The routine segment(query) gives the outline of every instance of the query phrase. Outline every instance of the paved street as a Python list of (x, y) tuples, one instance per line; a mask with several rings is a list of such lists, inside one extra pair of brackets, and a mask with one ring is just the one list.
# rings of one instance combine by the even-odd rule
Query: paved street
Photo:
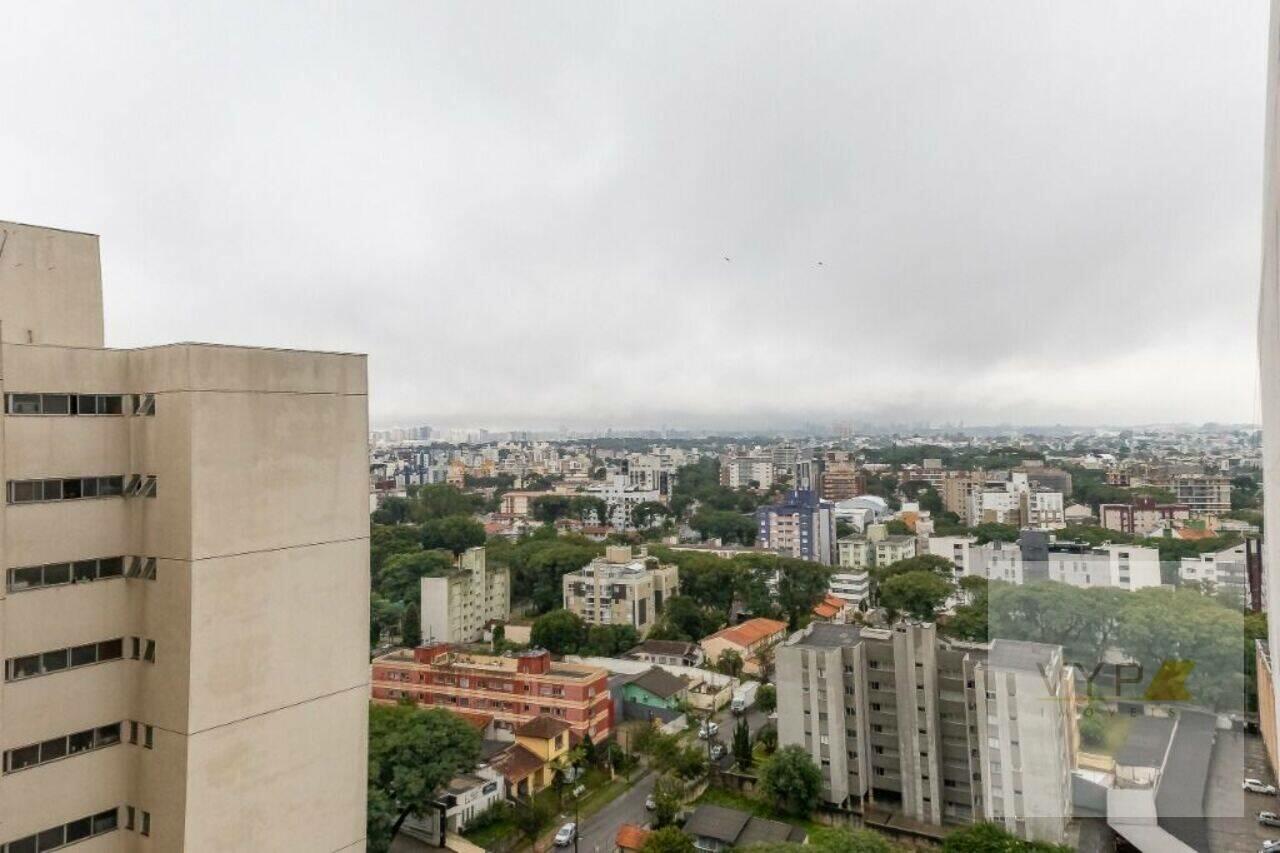
[[(645, 798), (652, 792), (655, 779), (654, 773), (646, 772), (645, 776), (639, 779), (634, 786), (583, 822), (578, 848), (579, 853), (612, 853), (617, 830), (624, 823), (632, 823), (643, 826), (648, 823), (650, 816), (644, 805)], [(559, 823), (572, 819), (571, 815)]]

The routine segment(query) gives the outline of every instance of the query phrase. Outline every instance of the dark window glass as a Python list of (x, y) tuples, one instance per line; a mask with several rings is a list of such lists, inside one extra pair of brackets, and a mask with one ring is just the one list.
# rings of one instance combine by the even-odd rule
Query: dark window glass
[(61, 480), (46, 480), (42, 482), (42, 490), (41, 499), (46, 501), (59, 500), (63, 499), (63, 490), (64, 482)]
[(88, 730), (70, 735), (69, 739), (69, 753), (74, 754), (92, 749), (94, 744), (94, 730)]
[(31, 502), (39, 500), (40, 490), (38, 481), (12, 481), (10, 484), (10, 498), (12, 503), (18, 503)]
[(116, 829), (117, 825), (117, 813), (116, 808), (108, 811), (102, 812), (93, 816), (93, 831), (95, 835)]
[(40, 744), (40, 760), (42, 763), (58, 759), (67, 755), (67, 739), (63, 737), (49, 740)]
[(70, 409), (68, 395), (62, 394), (46, 394), (42, 396), (42, 413), (49, 415), (65, 415), (70, 413)]
[(10, 570), (8, 587), (11, 592), (43, 585), (43, 567), (29, 567)]
[(49, 586), (69, 583), (71, 576), (71, 568), (69, 564), (65, 563), (57, 563), (44, 566), (43, 582), (45, 586)]
[(39, 761), (40, 746), (37, 744), (32, 745), (12, 750), (9, 755), (9, 761), (8, 770), (13, 771), (36, 765)]
[(91, 581), (97, 579), (97, 572), (98, 560), (82, 560), (75, 563), (73, 567), (73, 577), (76, 582)]
[(99, 478), (84, 478), (81, 482), (81, 491), (82, 497), (89, 498), (100, 496), (100, 485)]
[(9, 396), (10, 403), (9, 412), (12, 414), (39, 414), (41, 409), (41, 397), (37, 394), (13, 394)]
[(66, 824), (66, 843), (70, 844), (89, 837), (92, 835), (92, 818), (86, 817)]
[(123, 476), (99, 477), (98, 484), (98, 494), (104, 496), (117, 496), (123, 493)]
[(138, 660), (141, 656), (141, 638), (135, 636), (130, 638), (131, 642), (131, 659)]
[(105, 578), (118, 577), (122, 576), (123, 572), (124, 561), (123, 557), (110, 557), (99, 560), (99, 578)]
[(147, 640), (145, 646), (143, 658), (146, 662), (154, 663), (155, 659), (155, 640)]
[(104, 395), (99, 397), (98, 409), (98, 414), (119, 415), (123, 413), (123, 399), (121, 395)]
[(145, 728), (144, 748), (152, 749), (154, 745), (154, 730), (152, 726), (148, 725)]
[(95, 395), (80, 395), (78, 398), (78, 412), (82, 415), (92, 415), (97, 413), (97, 406), (96, 401), (97, 399)]
[(100, 661), (121, 659), (123, 655), (123, 641), (120, 637), (116, 639), (102, 642), (98, 644), (98, 660)]
[(62, 481), (62, 491), (61, 498), (67, 500), (78, 499), (83, 496), (83, 481), (79, 478), (74, 479), (67, 479)]
[(121, 739), (120, 723), (117, 723), (97, 728), (96, 741), (96, 745), (100, 747), (113, 745), (119, 743)]
[(48, 851), (53, 850), (63, 845), (65, 841), (65, 828), (63, 825), (40, 832), (37, 837), (38, 843), (37, 851)]
[(58, 671), (67, 668), (69, 660), (69, 649), (61, 649), (42, 653), (41, 660), (42, 667), (45, 673)]
[(98, 658), (98, 644), (94, 643), (80, 646), (72, 648), (70, 652), (71, 656), (71, 666), (75, 667), (87, 665), (95, 663)]
[(146, 836), (150, 836), (151, 820), (150, 812), (144, 811), (142, 813), (142, 819), (140, 831), (141, 835)]
[(9, 843), (5, 849), (5, 853), (37, 853), (37, 836), (30, 836)]
[(11, 679), (16, 679), (34, 676), (40, 674), (40, 655), (32, 655), (13, 659), (11, 663)]

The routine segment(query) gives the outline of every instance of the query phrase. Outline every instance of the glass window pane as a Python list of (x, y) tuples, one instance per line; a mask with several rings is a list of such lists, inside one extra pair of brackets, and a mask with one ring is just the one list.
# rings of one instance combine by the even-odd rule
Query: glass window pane
[(80, 395), (78, 399), (78, 412), (82, 415), (92, 415), (97, 413), (96, 399), (96, 395)]
[(99, 813), (93, 817), (93, 830), (95, 835), (116, 829), (117, 823), (117, 810), (113, 809), (108, 811)]
[(42, 414), (65, 415), (70, 413), (70, 409), (68, 395), (62, 394), (46, 394), (42, 396)]
[(68, 738), (69, 744), (69, 753), (74, 754), (92, 749), (94, 744), (94, 730), (86, 730), (88, 731), (78, 732), (73, 734)]
[(123, 655), (123, 641), (121, 637), (116, 639), (102, 642), (98, 644), (98, 660), (100, 661), (120, 659)]
[(40, 746), (40, 760), (42, 763), (54, 760), (63, 757), (67, 754), (67, 738), (60, 737), (43, 742)]
[(123, 410), (123, 399), (121, 395), (103, 395), (99, 397), (99, 414), (118, 415), (122, 414)]
[(75, 563), (73, 569), (73, 577), (76, 582), (91, 581), (97, 579), (97, 574), (98, 560), (82, 560)]
[(40, 674), (40, 655), (32, 655), (13, 659), (11, 667), (12, 678), (15, 679), (34, 676)]
[(60, 500), (63, 498), (63, 481), (59, 480), (46, 480), (41, 482), (42, 491), (40, 499), (45, 501)]
[(118, 577), (123, 574), (124, 561), (123, 557), (110, 557), (99, 560), (99, 578), (105, 578)]
[(32, 766), (39, 762), (39, 745), (35, 744), (10, 751), (9, 769), (13, 771)]
[(39, 481), (15, 481), (11, 482), (11, 501), (15, 503), (31, 502), (39, 499), (40, 492)]
[(71, 648), (71, 666), (82, 666), (92, 664), (96, 662), (98, 658), (98, 644), (94, 643)]
[(55, 564), (49, 564), (43, 567), (44, 571), (43, 585), (48, 586), (69, 583), (71, 576), (71, 568), (69, 564), (65, 563), (57, 563)]
[(61, 649), (43, 653), (41, 656), (41, 662), (44, 673), (53, 672), (62, 670), (67, 668), (69, 659), (69, 649)]
[(123, 493), (123, 476), (99, 477), (98, 489), (99, 495), (106, 496), (110, 495), (117, 496)]
[(85, 478), (81, 481), (81, 496), (85, 498), (90, 498), (99, 496), (99, 479), (91, 477)]
[(92, 818), (87, 817), (68, 823), (66, 827), (66, 843), (71, 844), (77, 841), (90, 837), (92, 833)]
[(37, 850), (41, 852), (53, 850), (63, 845), (65, 841), (65, 826), (59, 826), (54, 828), (44, 830), (38, 834), (37, 839)]
[(96, 745), (100, 747), (113, 745), (120, 742), (121, 738), (120, 724), (118, 723), (97, 728), (96, 741)]
[(37, 394), (12, 394), (10, 397), (10, 414), (39, 414), (41, 409), (41, 397)]
[(28, 836), (28, 837), (11, 842), (6, 846), (6, 853), (37, 853), (37, 836)]
[[(61, 480), (62, 488), (61, 498), (67, 500), (78, 499), (83, 496), (82, 481), (80, 478)], [(49, 499), (47, 493), (45, 499)]]
[(8, 587), (10, 592), (41, 586), (43, 582), (43, 567), (26, 567), (9, 570), (9, 582)]
[(154, 730), (152, 726), (148, 725), (145, 728), (144, 747), (149, 749), (154, 747)]
[(145, 646), (145, 651), (143, 657), (144, 661), (154, 663), (155, 659), (155, 640), (147, 640)]

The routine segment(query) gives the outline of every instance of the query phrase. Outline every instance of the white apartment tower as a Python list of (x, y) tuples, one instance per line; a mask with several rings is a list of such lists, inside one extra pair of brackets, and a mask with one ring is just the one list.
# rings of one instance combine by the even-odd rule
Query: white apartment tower
[(366, 495), (367, 394), (365, 357), (184, 343), (133, 350), (105, 349), (98, 242), (96, 236), (0, 222), (0, 454), (6, 499), (0, 506), (0, 553), (6, 576), (0, 591), (0, 752), (0, 847), (7, 853), (53, 849), (78, 842), (77, 851), (351, 851), (364, 850), (367, 704), (368, 526)]
[(445, 576), (421, 578), (421, 633), (424, 641), (441, 641), (456, 644), (472, 643), (481, 640), (486, 625), (495, 622), (506, 622), (510, 615), (510, 594), (509, 573), (506, 568), (487, 567), (485, 547), (479, 546), (466, 550), (459, 559), (457, 569)]

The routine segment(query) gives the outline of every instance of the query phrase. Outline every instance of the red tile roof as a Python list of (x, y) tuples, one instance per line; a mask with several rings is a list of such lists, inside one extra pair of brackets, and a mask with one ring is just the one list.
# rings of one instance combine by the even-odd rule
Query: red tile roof
[(570, 724), (561, 719), (547, 715), (541, 715), (523, 723), (515, 729), (515, 736), (520, 737), (529, 737), (541, 739), (551, 739), (570, 728)]
[(821, 602), (815, 605), (812, 612), (816, 616), (820, 618), (829, 619), (837, 615), (845, 606), (845, 602), (841, 599), (833, 595), (828, 593)]
[(636, 825), (624, 823), (618, 830), (615, 841), (617, 848), (626, 851), (639, 851), (644, 845), (650, 835), (649, 831)]
[(787, 624), (781, 621), (764, 618), (753, 618), (739, 625), (726, 628), (704, 639), (703, 642), (714, 639), (722, 639), (744, 648), (770, 636), (786, 630)]

